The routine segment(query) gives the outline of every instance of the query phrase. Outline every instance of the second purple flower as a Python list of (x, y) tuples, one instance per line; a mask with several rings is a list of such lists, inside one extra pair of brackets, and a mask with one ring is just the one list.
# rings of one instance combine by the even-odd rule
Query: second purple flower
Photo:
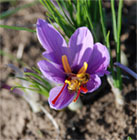
[(38, 62), (38, 65), (41, 71), (46, 78), (51, 81), (56, 83), (63, 84), (63, 86), (58, 86), (52, 89), (51, 90), (49, 94), (49, 98), (48, 100), (51, 108), (53, 108), (57, 110), (61, 109), (69, 105), (72, 101), (76, 101), (78, 98), (81, 92), (83, 93), (92, 92), (96, 90), (101, 84), (101, 80), (100, 77), (108, 73), (107, 68), (109, 64), (110, 60), (109, 52), (108, 51), (106, 47), (100, 43), (96, 43), (94, 44), (92, 35), (90, 31), (89, 31), (87, 27), (81, 27), (77, 29), (71, 37), (69, 41), (68, 46), (65, 40), (62, 36), (52, 25), (41, 19), (38, 19), (37, 24), (37, 36), (41, 44), (46, 51), (42, 55), (48, 60), (42, 60)]

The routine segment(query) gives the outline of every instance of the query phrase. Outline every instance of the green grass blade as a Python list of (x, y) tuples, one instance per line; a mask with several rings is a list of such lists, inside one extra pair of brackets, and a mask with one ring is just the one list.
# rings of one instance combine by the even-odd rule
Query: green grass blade
[(34, 73), (25, 72), (24, 74), (27, 76), (30, 76), (34, 77), (42, 82), (44, 83), (42, 84), (45, 84), (49, 90), (51, 87), (51, 85), (45, 80), (38, 75)]
[(113, 67), (113, 63), (111, 51), (109, 39), (110, 32), (109, 30), (106, 37), (106, 41), (107, 47), (109, 51), (110, 57), (110, 71), (111, 69), (113, 79), (115, 79), (115, 77)]
[(20, 86), (15, 86), (10, 89), (12, 90), (16, 88), (24, 89), (28, 89), (34, 91), (38, 91), (38, 89), (31, 88), (22, 86), (23, 85), (18, 85)]
[[(122, 14), (123, 0), (120, 0), (119, 2), (118, 13), (117, 28), (117, 43), (116, 54), (116, 58), (117, 62), (120, 62), (120, 56), (121, 52), (120, 43), (121, 27), (122, 21)], [(121, 90), (122, 86), (122, 81), (121, 74), (121, 70), (118, 66), (117, 68), (117, 74), (118, 84), (117, 82), (118, 88), (120, 88)]]
[(106, 29), (103, 15), (102, 5), (102, 1), (100, 0), (98, 0), (99, 5), (99, 9), (100, 17), (101, 24), (103, 35), (105, 42), (106, 46), (107, 45), (106, 40)]
[(79, 26), (81, 22), (80, 13), (80, 9), (81, 11), (80, 6), (80, 0), (77, 0), (77, 10), (76, 17), (77, 25)]
[(89, 23), (90, 28), (93, 34), (95, 41), (96, 42), (97, 42), (97, 38), (94, 30), (93, 24), (88, 11), (88, 1), (85, 1), (84, 6), (85, 4), (84, 8), (85, 6), (85, 14), (87, 17), (87, 19)]
[(47, 97), (49, 97), (49, 91), (48, 90), (44, 90), (46, 89), (41, 86), (39, 86), (39, 90), (40, 88), (39, 93)]
[(19, 31), (20, 30), (31, 32), (37, 32), (35, 30), (24, 27), (13, 26), (5, 25), (0, 25), (0, 28), (4, 28), (8, 29), (17, 30)]
[(72, 21), (75, 27), (77, 28), (75, 18), (73, 16), (74, 10), (71, 0), (63, 1), (65, 0), (59, 0), (69, 14), (70, 18)]
[(111, 5), (112, 17), (113, 31), (114, 39), (116, 43), (117, 41), (117, 33), (116, 20), (116, 15), (114, 6), (115, 2), (115, 0), (111, 0)]
[(48, 12), (51, 14), (49, 14), (51, 19), (55, 19), (54, 20), (60, 27), (65, 33), (68, 37), (70, 37), (74, 31), (75, 29), (75, 27), (69, 24), (65, 19), (59, 12), (56, 8), (52, 3), (50, 0), (40, 0), (40, 1), (44, 7), (48, 9)]
[(38, 68), (34, 67), (32, 67), (32, 71), (33, 69), (36, 73), (41, 74), (42, 74), (40, 70)]
[(11, 9), (5, 12), (1, 13), (0, 18), (1, 19), (7, 18), (7, 17), (12, 15), (18, 12), (19, 10), (30, 7), (37, 3), (38, 3), (38, 1), (34, 1), (34, 2), (27, 4), (26, 4), (22, 6), (17, 7), (13, 9)]
[(73, 26), (73, 23), (72, 22), (67, 15), (63, 9), (61, 4), (59, 3), (62, 1), (56, 0), (57, 3), (62, 12), (63, 12), (64, 16), (65, 18), (66, 16), (66, 18), (71, 25)]
[(95, 25), (98, 21), (98, 8), (99, 10), (98, 1), (96, 0), (92, 2), (96, 3), (94, 5), (94, 17)]
[[(50, 87), (46, 87), (46, 85), (44, 85), (34, 79), (30, 77), (26, 77), (22, 78), (23, 77), (17, 77), (18, 79), (29, 82), (30, 83), (32, 84), (28, 86), (30, 87), (24, 87), (20, 85), (17, 87), (15, 88), (27, 89), (35, 91), (33, 90), (35, 90), (39, 93), (47, 97), (48, 97), (49, 94), (48, 94), (51, 88), (52, 87), (48, 88)], [(25, 93), (25, 90), (24, 91)]]

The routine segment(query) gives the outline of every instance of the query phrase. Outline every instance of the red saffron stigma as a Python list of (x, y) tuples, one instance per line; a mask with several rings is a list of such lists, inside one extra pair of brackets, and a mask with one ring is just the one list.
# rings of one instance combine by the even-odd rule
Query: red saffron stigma
[(77, 95), (75, 99), (72, 101), (76, 102), (79, 96), (81, 91), (83, 91), (85, 93), (89, 92), (88, 91), (88, 89), (86, 87), (80, 86), (79, 91), (78, 89)]
[(87, 91), (89, 90), (85, 87), (81, 86), (80, 89), (85, 93), (89, 92)]
[(81, 90), (81, 88), (80, 88), (77, 93), (77, 95), (75, 99), (72, 101), (76, 102), (80, 94)]
[(55, 103), (63, 91), (67, 83), (64, 83), (64, 84), (61, 90), (57, 96), (55, 97), (56, 98), (52, 100), (52, 104), (56, 104)]

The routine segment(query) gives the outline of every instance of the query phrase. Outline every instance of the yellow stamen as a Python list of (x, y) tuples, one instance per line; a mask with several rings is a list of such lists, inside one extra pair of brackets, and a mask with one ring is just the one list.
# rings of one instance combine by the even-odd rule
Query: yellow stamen
[(87, 62), (84, 62), (83, 66), (81, 68), (78, 72), (78, 74), (83, 73), (85, 73), (88, 67), (88, 66)]
[(65, 84), (66, 82), (69, 86), (71, 83), (69, 80), (65, 80)]
[(63, 55), (62, 58), (62, 62), (64, 70), (66, 73), (71, 73), (71, 69), (66, 55)]

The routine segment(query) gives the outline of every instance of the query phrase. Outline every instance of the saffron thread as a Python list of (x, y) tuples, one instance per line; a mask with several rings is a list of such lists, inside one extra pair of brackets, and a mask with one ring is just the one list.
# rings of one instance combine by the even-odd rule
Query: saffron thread
[(80, 88), (77, 93), (77, 95), (75, 99), (72, 101), (76, 102), (80, 94), (81, 90), (81, 88)]
[(56, 104), (55, 103), (63, 91), (67, 83), (64, 83), (64, 84), (61, 90), (57, 96), (56, 96), (54, 100), (52, 100), (52, 104)]

